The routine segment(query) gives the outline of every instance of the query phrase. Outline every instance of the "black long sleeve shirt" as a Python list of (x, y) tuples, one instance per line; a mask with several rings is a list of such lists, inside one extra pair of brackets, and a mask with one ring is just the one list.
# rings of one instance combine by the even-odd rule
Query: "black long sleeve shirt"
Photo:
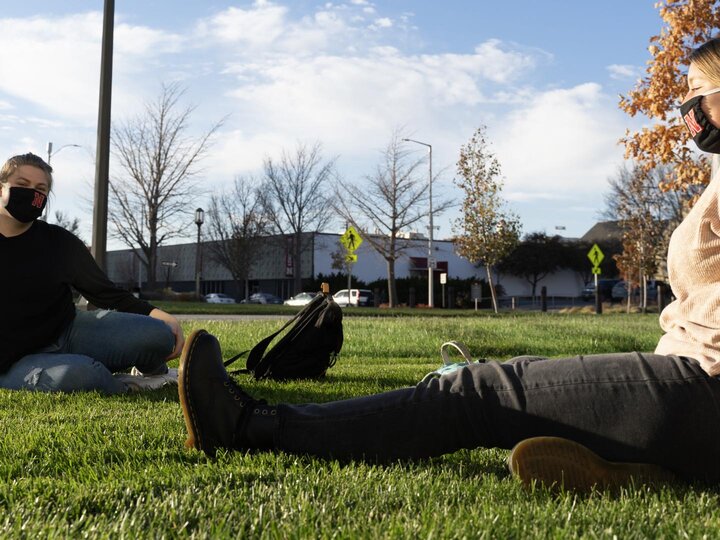
[(23, 356), (48, 345), (58, 338), (62, 332), (74, 319), (75, 313), (71, 286), (78, 290), (90, 303), (102, 308), (148, 315), (154, 306), (136, 298), (129, 292), (114, 285), (97, 265), (85, 245), (76, 236), (62, 228), (37, 219), (25, 233), (12, 237), (5, 237), (0, 234), (0, 275), (2, 279), (0, 291), (0, 373), (7, 371), (11, 365)]

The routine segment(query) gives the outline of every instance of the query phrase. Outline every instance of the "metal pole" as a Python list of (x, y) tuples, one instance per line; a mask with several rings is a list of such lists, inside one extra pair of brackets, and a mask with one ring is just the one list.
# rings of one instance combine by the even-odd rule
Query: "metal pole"
[(429, 230), (428, 253), (428, 258), (427, 262), (428, 268), (428, 307), (434, 307), (434, 293), (433, 289), (434, 271), (432, 262), (434, 258), (433, 255), (433, 234), (434, 230), (433, 221), (432, 196), (432, 145), (414, 139), (404, 138), (403, 141), (416, 143), (428, 147), (429, 151)]
[(114, 0), (104, 0), (104, 11), (101, 62), (98, 119), (97, 144), (92, 240), (91, 253), (102, 270), (106, 268), (107, 221), (108, 211), (108, 195), (111, 113), (112, 67), (113, 56)]
[(201, 223), (197, 222), (197, 232), (196, 255), (195, 282), (195, 286), (196, 296), (198, 299), (200, 296), (200, 247)]
[(52, 154), (53, 144), (52, 142), (48, 142), (47, 147), (47, 164), (50, 165), (51, 158)]
[(433, 217), (432, 194), (432, 146), (428, 144), (429, 152), (429, 228), (430, 226), (428, 248), (429, 252), (428, 257), (428, 306), (433, 309), (434, 306), (434, 270), (432, 262), (433, 258)]
[[(351, 271), (352, 267), (351, 262), (347, 260), (347, 256), (351, 253), (346, 249), (346, 261), (345, 261), (347, 272), (347, 285), (348, 303), (351, 299), (351, 292), (352, 276)], [(350, 228), (350, 223), (346, 221), (346, 231)]]

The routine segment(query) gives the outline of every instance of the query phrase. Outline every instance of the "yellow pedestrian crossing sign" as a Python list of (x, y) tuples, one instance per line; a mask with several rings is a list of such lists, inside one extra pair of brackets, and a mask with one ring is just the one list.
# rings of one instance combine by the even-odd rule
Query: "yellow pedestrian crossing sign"
[(589, 259), (592, 263), (594, 268), (599, 268), (600, 264), (604, 258), (604, 254), (603, 253), (597, 244), (593, 244), (592, 248), (589, 251), (587, 255)]
[(352, 253), (356, 251), (363, 241), (362, 239), (354, 227), (349, 226), (345, 233), (340, 237), (340, 241), (347, 251), (348, 253)]
[(345, 262), (350, 263), (356, 263), (358, 259), (358, 258), (357, 254), (353, 253), (347, 253), (345, 256)]

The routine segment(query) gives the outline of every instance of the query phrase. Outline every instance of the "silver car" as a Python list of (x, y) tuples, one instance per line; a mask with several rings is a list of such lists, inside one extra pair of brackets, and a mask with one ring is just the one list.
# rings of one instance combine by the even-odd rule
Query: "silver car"
[(207, 303), (226, 304), (232, 304), (236, 303), (234, 298), (222, 293), (211, 293), (204, 296)]
[(312, 299), (316, 297), (318, 293), (316, 292), (302, 292), (284, 301), (284, 305), (297, 306), (303, 306), (309, 303)]

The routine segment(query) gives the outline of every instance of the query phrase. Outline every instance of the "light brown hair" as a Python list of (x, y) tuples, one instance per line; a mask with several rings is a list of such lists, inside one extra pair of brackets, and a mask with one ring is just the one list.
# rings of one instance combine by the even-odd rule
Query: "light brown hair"
[(0, 183), (6, 183), (11, 175), (22, 165), (32, 166), (42, 170), (46, 173), (48, 181), (48, 193), (51, 189), (53, 180), (52, 173), (53, 170), (51, 166), (38, 156), (28, 152), (27, 154), (17, 155), (8, 159), (0, 169)]
[(700, 71), (708, 78), (708, 80), (720, 88), (720, 38), (713, 38), (703, 44), (692, 51), (689, 57), (689, 62), (695, 64)]

